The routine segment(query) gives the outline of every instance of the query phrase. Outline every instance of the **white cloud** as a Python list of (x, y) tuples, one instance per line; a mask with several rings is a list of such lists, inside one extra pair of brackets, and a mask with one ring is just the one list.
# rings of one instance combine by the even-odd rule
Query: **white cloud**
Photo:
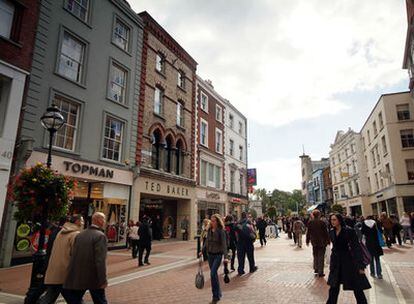
[(297, 120), (337, 113), (349, 107), (344, 101), (338, 99), (338, 94), (360, 90), (368, 90), (392, 85), (406, 77), (405, 71), (401, 70), (406, 24), (404, 1), (386, 0), (338, 0), (334, 1), (318, 0), (263, 1), (231, 0), (226, 1), (214, 0), (209, 1), (197, 0), (188, 1), (178, 0), (130, 0), (132, 7), (138, 11), (147, 10), (166, 28), (199, 63), (198, 71), (202, 77), (212, 79), (215, 87), (221, 95), (227, 98), (251, 119), (264, 124), (278, 126)]

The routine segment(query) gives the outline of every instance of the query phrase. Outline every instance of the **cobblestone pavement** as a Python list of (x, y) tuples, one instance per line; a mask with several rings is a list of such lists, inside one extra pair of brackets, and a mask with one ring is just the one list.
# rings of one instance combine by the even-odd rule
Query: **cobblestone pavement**
[[(208, 303), (211, 299), (210, 281), (208, 275), (208, 266), (204, 265), (206, 284), (203, 290), (197, 290), (194, 286), (194, 279), (197, 267), (194, 257), (196, 243), (192, 242), (176, 242), (154, 244), (154, 255), (151, 259), (152, 265), (141, 268), (136, 268), (136, 262), (130, 258), (130, 253), (123, 250), (110, 252), (108, 261), (109, 285), (107, 292), (109, 303)], [(259, 268), (257, 272), (239, 277), (235, 273), (231, 273), (231, 281), (228, 285), (224, 283), (220, 274), (223, 293), (222, 304), (231, 303), (325, 303), (328, 291), (325, 278), (315, 278), (313, 274), (311, 249), (305, 246), (301, 249), (294, 247), (291, 241), (283, 234), (281, 238), (270, 240), (267, 246), (262, 248), (256, 243), (256, 261)], [(365, 292), (370, 304), (414, 303), (414, 249), (411, 244), (391, 249), (385, 249), (385, 255), (383, 259), (383, 281), (370, 278), (373, 288)], [(0, 293), (0, 303), (20, 303), (28, 284), (29, 265), (13, 268), (0, 270), (0, 287), (4, 294)], [(351, 292), (341, 292), (339, 303), (346, 304), (356, 303)], [(90, 303), (90, 298), (86, 296), (86, 301)]]

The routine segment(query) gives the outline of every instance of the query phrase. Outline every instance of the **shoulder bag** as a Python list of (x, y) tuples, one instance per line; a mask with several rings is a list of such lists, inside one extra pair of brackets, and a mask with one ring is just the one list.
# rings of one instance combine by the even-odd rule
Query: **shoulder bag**
[(195, 285), (197, 289), (203, 289), (205, 280), (204, 281), (204, 276), (202, 268), (202, 261), (200, 256), (199, 260), (199, 264), (197, 273), (195, 279)]

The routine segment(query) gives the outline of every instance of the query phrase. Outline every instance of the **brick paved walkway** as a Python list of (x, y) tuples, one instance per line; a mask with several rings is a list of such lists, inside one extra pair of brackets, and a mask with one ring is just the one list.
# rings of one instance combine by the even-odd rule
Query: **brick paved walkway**
[[(192, 242), (169, 243), (154, 244), (154, 255), (151, 260), (153, 265), (137, 269), (135, 261), (130, 258), (130, 253), (123, 250), (110, 252), (108, 271), (110, 279), (107, 294), (110, 303), (207, 303), (211, 300), (210, 283), (207, 264), (204, 268), (206, 277), (206, 287), (202, 290), (197, 290), (194, 286), (194, 279), (197, 267), (194, 255), (196, 243)], [(312, 266), (311, 248), (298, 249), (294, 247), (291, 241), (283, 235), (278, 239), (269, 241), (267, 246), (262, 248), (256, 243), (256, 258), (259, 269), (256, 273), (238, 277), (232, 272), (230, 284), (221, 283), (223, 290), (223, 304), (230, 303), (325, 303), (327, 297), (328, 287), (326, 283), (326, 278), (314, 278)], [(383, 260), (384, 281), (370, 279), (373, 287), (365, 293), (371, 304), (414, 303), (414, 249), (411, 245), (385, 250), (385, 256)], [(0, 287), (4, 293), (19, 295), (23, 295), (27, 287), (30, 267), (24, 266), (15, 268), (0, 270)], [(0, 293), (0, 303), (22, 303), (21, 298)], [(339, 303), (351, 304), (355, 302), (352, 292), (341, 292)], [(88, 304), (91, 298), (86, 297)]]

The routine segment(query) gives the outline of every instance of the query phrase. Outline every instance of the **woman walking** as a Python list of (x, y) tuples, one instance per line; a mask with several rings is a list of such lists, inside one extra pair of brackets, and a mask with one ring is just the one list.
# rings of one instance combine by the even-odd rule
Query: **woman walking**
[(379, 279), (382, 279), (382, 270), (381, 266), (380, 257), (384, 254), (379, 242), (379, 232), (376, 224), (372, 216), (368, 216), (366, 220), (362, 224), (361, 233), (365, 238), (366, 246), (368, 250), (372, 257), (370, 265), (370, 275)]
[(330, 261), (330, 270), (329, 277), (327, 282), (330, 287), (329, 292), (329, 297), (326, 304), (336, 304), (338, 299), (341, 283), (343, 286), (343, 290), (353, 290), (358, 304), (367, 304), (367, 300), (364, 294), (363, 290), (371, 288), (371, 287), (364, 273), (365, 266), (362, 261), (362, 251), (358, 241), (357, 236), (354, 230), (346, 226), (342, 215), (338, 214), (332, 214), (330, 217), (330, 222), (333, 227), (329, 233), (332, 244), (332, 251)]
[(137, 223), (132, 223), (129, 228), (129, 233), (130, 243), (132, 250), (132, 257), (133, 259), (137, 258), (137, 256), (139, 248), (139, 233), (138, 235), (139, 227), (140, 222), (135, 222)]
[(409, 215), (405, 212), (404, 211), (403, 215), (400, 220), (400, 223), (402, 227), (403, 231), (403, 239), (404, 245), (409, 237), (410, 241), (411, 245), (413, 245), (413, 236), (411, 228), (411, 219)]
[(231, 258), (231, 265), (230, 269), (235, 272), (234, 262), (235, 264), (237, 241), (236, 237), (235, 224), (232, 215), (228, 215), (225, 219), (225, 227), (228, 237), (228, 250), (231, 250), (232, 253)]
[[(224, 255), (224, 263), (228, 263), (227, 254), (227, 238), (224, 225), (221, 217), (218, 213), (211, 216), (210, 222), (210, 226), (207, 232), (207, 236), (204, 245), (208, 255), (208, 261), (210, 269), (210, 273), (212, 292), (213, 296), (212, 299), (211, 304), (216, 304), (221, 299), (222, 295), (219, 282), (218, 273), (217, 273)], [(200, 252), (200, 257), (202, 254)]]

